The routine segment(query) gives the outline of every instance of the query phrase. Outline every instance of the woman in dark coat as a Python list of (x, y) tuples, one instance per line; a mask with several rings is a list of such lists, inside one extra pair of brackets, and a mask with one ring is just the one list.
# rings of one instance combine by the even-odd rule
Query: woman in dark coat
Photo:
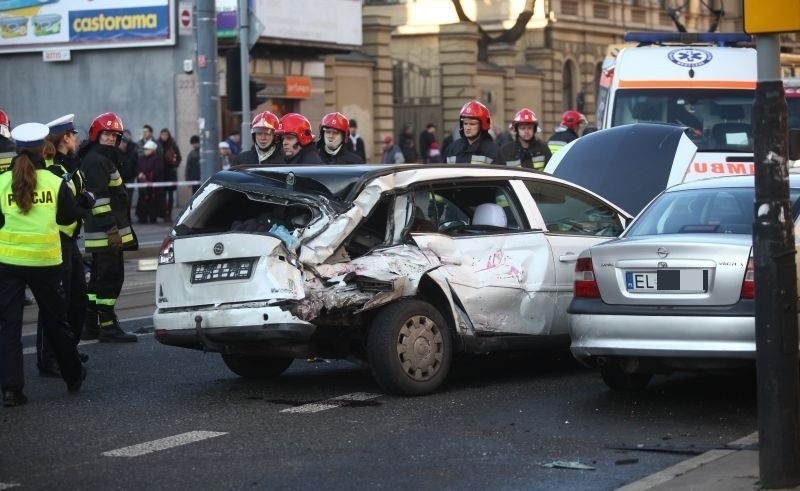
[[(178, 178), (177, 170), (181, 162), (182, 157), (178, 146), (168, 129), (165, 128), (161, 130), (159, 137), (159, 142), (163, 151), (163, 181), (168, 182), (176, 182)], [(163, 214), (165, 221), (169, 222), (173, 221), (171, 215), (174, 205), (175, 199), (176, 184), (163, 188), (166, 195), (166, 207)]]
[[(137, 180), (140, 184), (157, 183), (164, 180), (163, 163), (162, 158), (157, 151), (157, 144), (152, 140), (145, 143), (143, 153), (139, 158), (137, 164)], [(157, 187), (144, 187), (139, 188), (139, 196), (136, 207), (136, 213), (139, 223), (157, 223), (157, 217), (163, 213), (164, 207), (164, 193), (163, 188)]]

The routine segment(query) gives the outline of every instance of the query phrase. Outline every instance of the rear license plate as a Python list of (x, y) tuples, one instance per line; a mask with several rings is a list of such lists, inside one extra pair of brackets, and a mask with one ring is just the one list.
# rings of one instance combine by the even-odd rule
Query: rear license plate
[(247, 279), (251, 276), (254, 259), (245, 259), (197, 263), (192, 265), (191, 284), (228, 280)]
[(626, 288), (628, 292), (641, 293), (702, 293), (708, 291), (708, 269), (691, 269), (675, 270), (663, 270), (648, 272), (626, 272)]

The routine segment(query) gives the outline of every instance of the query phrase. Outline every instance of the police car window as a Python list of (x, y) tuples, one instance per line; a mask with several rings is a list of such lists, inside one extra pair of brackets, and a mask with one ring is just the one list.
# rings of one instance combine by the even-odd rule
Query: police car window
[(416, 231), (432, 230), (454, 236), (491, 234), (496, 233), (507, 233), (523, 229), (523, 222), (518, 203), (508, 182), (487, 185), (453, 183), (416, 191), (415, 196), (415, 215), (411, 230)]
[(547, 233), (565, 235), (616, 236), (623, 231), (623, 221), (617, 212), (598, 199), (580, 191), (556, 184), (529, 180), (524, 183), (531, 194), (544, 220)]

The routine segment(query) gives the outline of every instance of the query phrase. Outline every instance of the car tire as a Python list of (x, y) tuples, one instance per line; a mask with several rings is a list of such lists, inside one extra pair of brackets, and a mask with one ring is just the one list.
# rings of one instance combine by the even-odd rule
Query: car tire
[(276, 377), (286, 371), (293, 361), (293, 358), (284, 358), (261, 356), (248, 356), (240, 355), (222, 354), (223, 360), (229, 369), (241, 377), (251, 379), (264, 379)]
[(652, 378), (652, 374), (646, 373), (628, 373), (618, 366), (614, 365), (609, 365), (601, 367), (600, 372), (603, 380), (608, 387), (614, 390), (621, 391), (637, 391), (645, 388)]
[(394, 394), (414, 396), (432, 393), (442, 384), (450, 369), (452, 357), (453, 343), (449, 328), (440, 312), (430, 304), (417, 300), (405, 300), (390, 305), (381, 310), (372, 322), (367, 342), (368, 361), (373, 376), (384, 391)]

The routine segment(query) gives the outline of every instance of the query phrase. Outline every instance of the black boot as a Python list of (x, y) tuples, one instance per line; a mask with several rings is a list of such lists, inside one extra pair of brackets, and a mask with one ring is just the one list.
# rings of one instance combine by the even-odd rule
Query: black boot
[(99, 311), (98, 319), (100, 330), (98, 338), (100, 342), (118, 343), (131, 342), (137, 342), (138, 338), (136, 335), (127, 333), (120, 328), (116, 314), (112, 311)]
[(82, 340), (91, 340), (98, 339), (99, 330), (98, 321), (98, 312), (94, 307), (88, 308), (84, 325), (80, 338)]
[(3, 390), (3, 406), (7, 407), (11, 407), (23, 405), (27, 403), (27, 398), (21, 390), (14, 390), (11, 389), (7, 390)]

